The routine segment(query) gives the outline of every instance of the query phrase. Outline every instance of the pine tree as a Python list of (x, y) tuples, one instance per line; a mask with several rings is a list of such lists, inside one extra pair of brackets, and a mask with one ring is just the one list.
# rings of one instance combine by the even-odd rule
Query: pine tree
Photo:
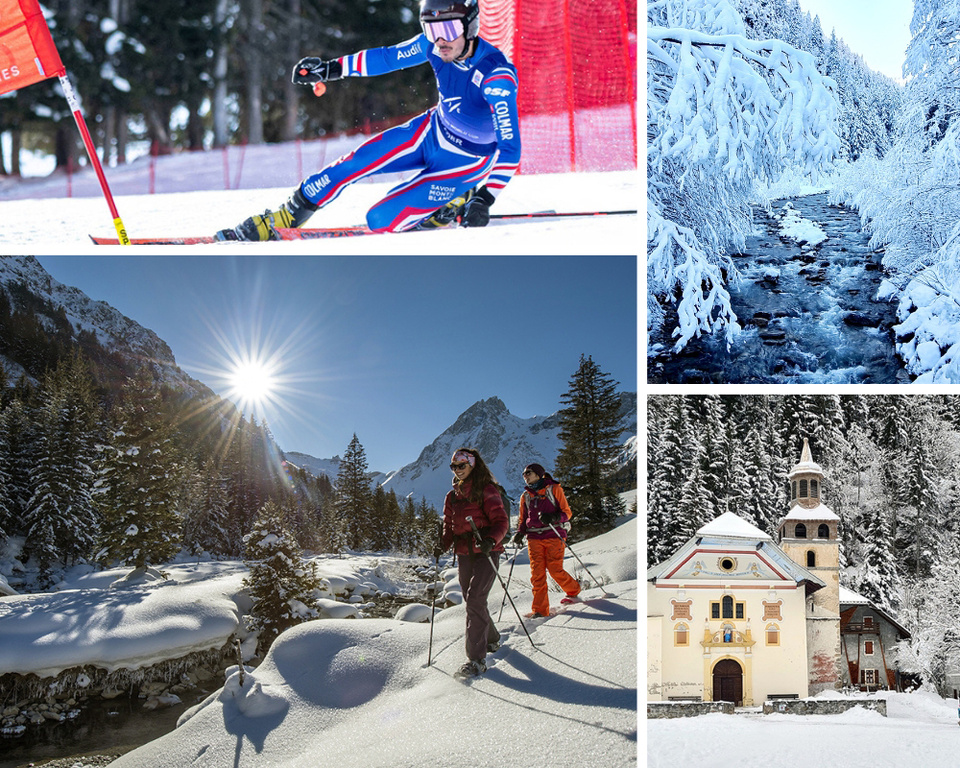
[(336, 510), (340, 519), (346, 526), (347, 545), (354, 550), (361, 550), (373, 536), (371, 513), (372, 494), (367, 474), (368, 470), (365, 452), (355, 433), (340, 463), (336, 485)]
[(579, 368), (570, 381), (570, 389), (560, 397), (565, 407), (559, 411), (561, 448), (556, 459), (556, 470), (577, 521), (577, 529), (581, 535), (601, 533), (612, 528), (615, 518), (623, 512), (623, 505), (611, 482), (612, 463), (620, 451), (620, 400), (616, 393), (617, 384), (593, 362), (592, 357), (581, 357)]
[(180, 548), (181, 519), (175, 505), (175, 474), (176, 459), (167, 424), (164, 420), (160, 391), (142, 369), (124, 388), (117, 416), (117, 423), (105, 449), (101, 473), (103, 493), (98, 499), (102, 512), (102, 555), (139, 568), (168, 561)]
[(283, 510), (275, 502), (267, 502), (260, 510), (252, 531), (245, 536), (245, 560), (250, 572), (244, 583), (253, 602), (248, 618), (248, 628), (258, 633), (258, 648), (262, 656), (283, 631), (302, 622), (319, 617), (315, 594), (321, 584), (314, 564), (303, 561), (300, 548), (285, 523)]
[(27, 505), (24, 523), (26, 530), (26, 550), (38, 562), (44, 584), (52, 583), (54, 563), (69, 564), (91, 553), (97, 534), (97, 517), (92, 499), (98, 407), (93, 396), (89, 374), (82, 360), (76, 356), (62, 364), (44, 382), (34, 455), (35, 461), (31, 478), (32, 495)]
[(893, 546), (889, 516), (885, 510), (879, 510), (867, 515), (863, 535), (866, 555), (860, 569), (860, 576), (856, 585), (857, 591), (878, 606), (895, 613), (900, 604), (900, 581)]

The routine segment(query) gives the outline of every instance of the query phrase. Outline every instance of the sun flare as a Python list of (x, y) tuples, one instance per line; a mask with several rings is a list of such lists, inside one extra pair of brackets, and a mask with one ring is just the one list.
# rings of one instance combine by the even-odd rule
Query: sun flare
[(229, 376), (230, 397), (239, 400), (242, 407), (252, 406), (253, 408), (260, 409), (275, 396), (278, 383), (278, 379), (276, 373), (268, 363), (258, 360), (244, 360), (236, 362)]

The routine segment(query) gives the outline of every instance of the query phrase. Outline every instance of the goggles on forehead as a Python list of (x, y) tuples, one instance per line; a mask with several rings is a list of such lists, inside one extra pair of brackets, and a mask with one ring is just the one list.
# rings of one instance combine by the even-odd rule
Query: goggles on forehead
[(464, 34), (464, 27), (463, 22), (459, 19), (449, 19), (438, 21), (428, 21), (424, 20), (422, 24), (425, 35), (430, 42), (434, 43), (441, 39), (450, 42)]
[(451, 463), (461, 463), (465, 462), (471, 466), (471, 467), (475, 465), (475, 457), (470, 453), (463, 451), (459, 451), (454, 454)]

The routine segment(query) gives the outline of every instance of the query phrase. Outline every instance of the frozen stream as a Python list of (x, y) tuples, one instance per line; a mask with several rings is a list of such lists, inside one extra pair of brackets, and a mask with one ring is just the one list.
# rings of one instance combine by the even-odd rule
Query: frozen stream
[[(774, 219), (760, 209), (755, 210), (757, 234), (747, 239), (745, 253), (732, 257), (743, 278), (739, 285), (731, 288), (732, 304), (743, 330), (728, 352), (722, 338), (694, 339), (678, 356), (671, 353), (669, 340), (661, 340), (648, 360), (648, 383), (907, 383), (909, 378), (895, 354), (891, 327), (896, 323), (895, 304), (873, 300), (883, 277), (880, 253), (872, 251), (855, 210), (828, 204), (826, 192), (773, 203)], [(792, 206), (798, 216), (816, 223), (827, 237), (817, 246), (782, 237), (779, 218), (784, 214), (784, 206)]]

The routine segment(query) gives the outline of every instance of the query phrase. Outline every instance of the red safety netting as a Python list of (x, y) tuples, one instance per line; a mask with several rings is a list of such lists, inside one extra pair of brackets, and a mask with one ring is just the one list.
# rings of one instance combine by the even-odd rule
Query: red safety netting
[(519, 105), (523, 153), (520, 170), (524, 173), (621, 170), (637, 167), (636, 45), (637, 6), (622, 0), (487, 0), (481, 3), (481, 36), (503, 49), (519, 69), (520, 89)]

